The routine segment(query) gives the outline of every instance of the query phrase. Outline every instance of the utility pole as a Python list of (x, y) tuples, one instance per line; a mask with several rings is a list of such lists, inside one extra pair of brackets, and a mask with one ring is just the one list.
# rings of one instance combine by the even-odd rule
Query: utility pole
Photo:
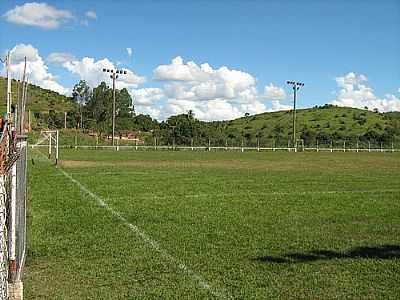
[(118, 70), (108, 69), (103, 68), (103, 72), (111, 73), (110, 77), (113, 81), (113, 107), (112, 126), (112, 144), (114, 147), (115, 143), (115, 110), (116, 110), (115, 106), (116, 100), (115, 81), (118, 77), (118, 74), (127, 74), (127, 71), (122, 70)]
[(296, 104), (297, 92), (300, 88), (300, 87), (304, 86), (304, 83), (293, 81), (287, 81), (286, 83), (292, 86), (294, 92), (293, 97), (293, 146), (296, 153), (297, 151), (296, 132)]
[(5, 62), (6, 66), (7, 85), (7, 119), (10, 120), (11, 114), (11, 71), (10, 73), (11, 57), (10, 52), (8, 52), (8, 53), (4, 62)]

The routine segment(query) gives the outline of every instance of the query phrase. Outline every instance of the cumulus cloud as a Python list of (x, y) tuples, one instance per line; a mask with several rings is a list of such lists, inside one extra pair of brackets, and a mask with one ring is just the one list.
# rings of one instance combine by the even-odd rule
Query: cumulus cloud
[[(86, 81), (90, 86), (94, 87), (98, 85), (101, 81), (110, 82), (109, 73), (104, 73), (102, 68), (111, 69), (116, 69), (114, 65), (111, 61), (106, 58), (97, 61), (93, 58), (89, 57), (85, 57), (80, 60), (67, 61), (62, 64), (64, 68), (81, 79)], [(116, 86), (118, 89), (127, 88), (134, 88), (138, 86), (138, 84), (145, 82), (145, 78), (135, 74), (135, 73), (130, 70), (122, 68), (125, 71), (127, 71), (127, 74), (121, 75), (116, 82)]]
[[(146, 109), (153, 117), (164, 119), (172, 115), (185, 113), (189, 110), (193, 111), (199, 120), (226, 120), (241, 117), (246, 113), (255, 114), (270, 110), (287, 109), (287, 106), (281, 104), (279, 100), (286, 99), (286, 92), (281, 88), (272, 84), (266, 86), (263, 94), (259, 94), (256, 87), (256, 80), (251, 74), (241, 71), (231, 69), (225, 66), (214, 68), (206, 63), (199, 65), (192, 61), (186, 62), (179, 56), (172, 59), (171, 63), (156, 67), (153, 72), (153, 78), (163, 83), (162, 88), (151, 88), (131, 90), (132, 95), (138, 112)], [(267, 103), (263, 103), (267, 100), (274, 100)], [(149, 110), (150, 106), (154, 111)]]
[(130, 47), (126, 48), (126, 50), (128, 54), (129, 57), (131, 57), (133, 52), (132, 48), (128, 48)]
[(271, 103), (272, 103), (272, 107), (266, 110), (270, 112), (277, 111), (291, 110), (294, 107), (290, 105), (283, 104), (278, 100), (272, 100)]
[(178, 99), (193, 100), (233, 99), (238, 97), (240, 93), (254, 86), (256, 82), (254, 78), (249, 74), (238, 70), (231, 70), (224, 66), (214, 70), (210, 65), (206, 63), (199, 66), (195, 63), (191, 61), (184, 63), (182, 58), (178, 56), (172, 60), (170, 65), (161, 65), (156, 68), (153, 73), (156, 80), (173, 82), (167, 87), (171, 97)]
[(47, 58), (47, 60), (49, 63), (62, 65), (63, 63), (75, 60), (75, 57), (71, 54), (63, 52), (53, 52), (52, 54), (51, 52)]
[(271, 83), (269, 85), (265, 86), (264, 91), (264, 95), (266, 99), (277, 100), (283, 100), (287, 98), (285, 90), (281, 87), (276, 86)]
[(164, 93), (162, 89), (158, 88), (142, 88), (140, 89), (134, 89), (130, 91), (131, 96), (134, 98), (135, 105), (144, 106), (151, 106), (155, 104), (158, 100), (160, 100), (164, 97)]
[[(56, 77), (50, 73), (42, 58), (39, 54), (38, 50), (29, 44), (18, 44), (10, 51), (11, 55), (11, 64), (10, 68), (11, 72), (11, 76), (15, 79), (21, 79), (23, 73), (24, 67), (24, 57), (28, 58), (27, 59), (27, 66), (26, 70), (29, 82), (39, 86), (43, 88), (52, 90), (62, 94), (67, 94), (69, 90), (65, 88), (56, 81)], [(4, 67), (1, 73), (3, 76), (7, 73)]]
[(93, 19), (97, 19), (97, 15), (95, 11), (89, 10), (91, 11), (87, 11), (85, 14), (86, 17)]
[(73, 19), (72, 13), (67, 10), (61, 10), (49, 5), (45, 3), (40, 3), (32, 2), (30, 3), (26, 3), (20, 6), (17, 5), (16, 7), (6, 12), (3, 16), (8, 22), (14, 23), (20, 25), (30, 26), (34, 26), (39, 27), (45, 29), (55, 29), (59, 27), (62, 23), (68, 22)]
[(369, 110), (377, 109), (382, 112), (393, 111), (400, 111), (400, 99), (394, 95), (390, 94), (387, 94), (382, 98), (377, 97), (374, 93), (373, 89), (366, 84), (368, 80), (366, 76), (361, 74), (358, 75), (352, 72), (336, 78), (337, 84), (340, 89), (336, 94), (336, 99), (331, 102), (333, 105), (361, 108), (368, 107)]
[(187, 113), (190, 110), (192, 110), (197, 118), (201, 120), (207, 121), (216, 120), (227, 120), (235, 118), (241, 117), (245, 114), (240, 109), (240, 107), (234, 105), (226, 100), (213, 100), (205, 102), (198, 102), (186, 100), (169, 99), (163, 109), (162, 117), (165, 118), (171, 115)]

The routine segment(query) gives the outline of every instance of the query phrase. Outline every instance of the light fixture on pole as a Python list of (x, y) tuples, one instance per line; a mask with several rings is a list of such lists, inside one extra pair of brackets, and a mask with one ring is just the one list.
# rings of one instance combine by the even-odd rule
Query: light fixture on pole
[(111, 73), (110, 77), (113, 81), (113, 107), (112, 126), (112, 144), (114, 147), (115, 143), (115, 101), (116, 103), (115, 94), (115, 81), (118, 77), (118, 74), (127, 74), (127, 71), (123, 70), (119, 70), (107, 69), (103, 68), (103, 72), (110, 73)]
[(293, 144), (295, 151), (296, 153), (297, 151), (296, 130), (296, 104), (297, 92), (300, 88), (300, 87), (304, 86), (304, 83), (293, 81), (287, 81), (286, 83), (292, 86), (294, 92), (293, 97)]

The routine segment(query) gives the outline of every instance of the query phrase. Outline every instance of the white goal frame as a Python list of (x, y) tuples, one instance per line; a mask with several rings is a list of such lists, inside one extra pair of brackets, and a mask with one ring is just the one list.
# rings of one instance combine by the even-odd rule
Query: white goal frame
[[(39, 140), (36, 144), (32, 146), (32, 148), (37, 147), (43, 146), (47, 146), (48, 148), (48, 158), (51, 159), (53, 153), (53, 149), (54, 149), (55, 161), (56, 166), (58, 164), (59, 156), (59, 131), (57, 130), (42, 130), (40, 134)], [(47, 142), (47, 144), (43, 143)]]

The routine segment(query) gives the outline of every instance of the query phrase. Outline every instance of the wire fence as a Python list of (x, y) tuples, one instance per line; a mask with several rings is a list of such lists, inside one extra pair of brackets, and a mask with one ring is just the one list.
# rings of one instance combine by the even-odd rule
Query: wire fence
[(19, 152), (18, 158), (15, 164), (16, 170), (16, 217), (15, 221), (16, 231), (16, 279), (17, 281), (21, 280), (25, 260), (26, 256), (26, 213), (27, 191), (27, 144), (26, 137), (22, 136), (17, 136), (17, 148)]
[[(264, 147), (260, 146), (256, 147), (252, 146), (197, 146), (173, 145), (118, 145), (114, 146), (110, 145), (59, 145), (59, 148), (68, 149), (91, 149), (104, 150), (106, 149), (119, 151), (120, 150), (149, 151), (235, 151), (246, 152), (250, 151), (255, 152), (268, 152), (266, 151), (275, 152), (279, 151), (296, 152), (371, 152), (379, 152), (383, 153), (394, 152), (400, 152), (400, 148), (385, 147), (355, 148), (346, 146), (326, 147), (307, 147), (299, 146), (295, 147), (289, 146)], [(48, 148), (49, 144), (41, 144), (39, 145), (32, 145), (31, 148)]]
[(0, 300), (8, 299), (8, 284), (20, 281), (22, 277), (26, 254), (26, 217), (27, 183), (27, 144), (26, 137), (22, 136), (16, 136), (15, 131), (10, 132), (7, 125), (3, 127), (0, 143)]

